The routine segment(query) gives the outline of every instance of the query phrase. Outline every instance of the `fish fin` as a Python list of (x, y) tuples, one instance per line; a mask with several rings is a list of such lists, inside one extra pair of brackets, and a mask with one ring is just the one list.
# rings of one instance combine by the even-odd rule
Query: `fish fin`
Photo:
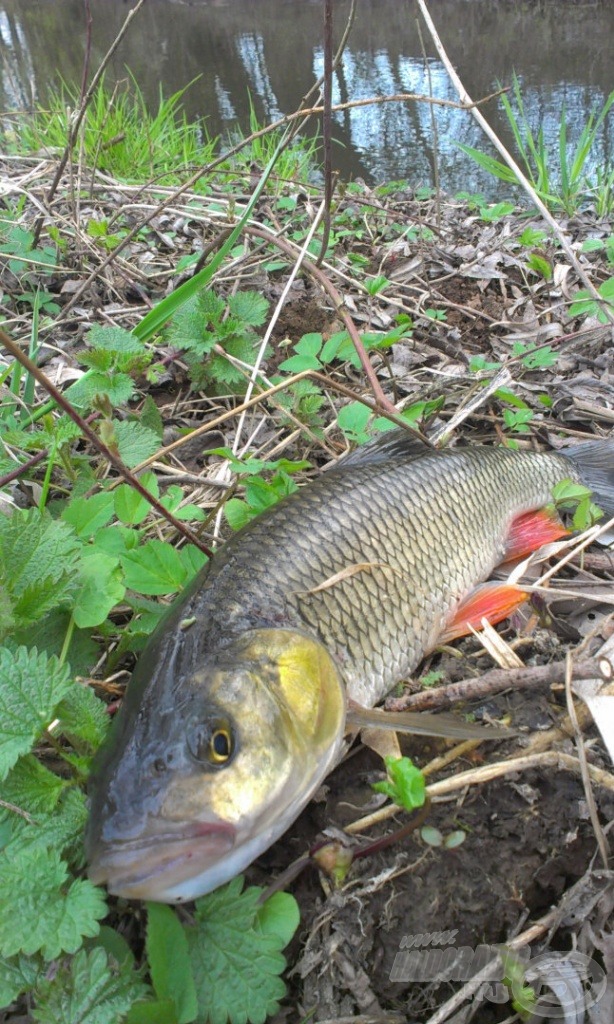
[(346, 727), (363, 729), (370, 728), (377, 730), (392, 730), (396, 732), (443, 737), (457, 739), (507, 739), (517, 734), (512, 730), (461, 722), (455, 715), (405, 712), (390, 712), (377, 708), (367, 708), (350, 701), (347, 709)]
[(602, 508), (608, 518), (614, 516), (614, 437), (588, 442), (559, 450), (559, 453), (571, 460), (580, 476), (581, 482), (592, 490), (595, 503)]
[(383, 759), (387, 757), (392, 757), (398, 760), (402, 755), (396, 731), (384, 730), (380, 728), (365, 728), (361, 730), (361, 740), (364, 745), (368, 747), (376, 753)]
[(564, 527), (556, 513), (547, 509), (543, 509), (521, 514), (513, 522), (506, 543), (505, 553), (503, 561), (510, 561), (527, 556), (545, 544), (558, 540), (569, 535), (569, 531)]
[(461, 602), (454, 615), (437, 639), (437, 643), (445, 643), (469, 634), (473, 629), (480, 630), (482, 618), (487, 618), (493, 625), (506, 618), (527, 599), (528, 594), (517, 586), (504, 583), (488, 582), (479, 585)]
[(436, 455), (439, 451), (430, 442), (409, 430), (402, 428), (397, 428), (385, 432), (368, 441), (337, 462), (331, 471), (343, 471), (346, 467), (380, 463), (396, 458), (404, 458), (410, 460), (418, 459), (427, 455)]

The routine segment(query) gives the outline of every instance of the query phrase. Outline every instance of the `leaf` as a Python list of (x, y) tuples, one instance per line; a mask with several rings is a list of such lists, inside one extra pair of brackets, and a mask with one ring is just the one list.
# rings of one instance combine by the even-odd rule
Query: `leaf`
[(224, 514), (228, 523), (233, 530), (239, 530), (244, 526), (257, 514), (255, 510), (251, 509), (245, 500), (234, 498), (229, 498), (224, 505)]
[(178, 1024), (174, 1001), (168, 998), (167, 1000), (146, 1001), (139, 1001), (134, 1003), (130, 1009), (125, 1019), (125, 1024)]
[(120, 457), (128, 468), (132, 468), (147, 459), (157, 451), (160, 445), (157, 434), (152, 430), (135, 421), (113, 421)]
[(300, 911), (296, 900), (291, 894), (284, 892), (276, 892), (259, 908), (256, 917), (256, 924), (264, 933), (277, 935), (281, 943), (281, 949), (289, 943), (300, 923)]
[(228, 298), (228, 304), (231, 314), (245, 324), (253, 326), (259, 326), (265, 322), (269, 306), (269, 302), (259, 293), (255, 291), (244, 291), (235, 293)]
[(369, 435), (366, 428), (372, 414), (370, 409), (361, 403), (356, 402), (352, 402), (340, 409), (337, 418), (338, 425), (348, 439), (359, 444), (363, 443), (368, 439)]
[(188, 1024), (195, 1019), (198, 1011), (197, 997), (191, 968), (186, 934), (175, 913), (170, 907), (155, 903), (147, 903), (147, 927), (146, 946), (152, 982), (156, 994), (159, 999), (171, 998), (176, 1008), (177, 1024)]
[[(31, 624), (21, 630), (17, 630), (11, 638), (11, 644), (35, 647), (40, 652), (44, 651), (47, 655), (60, 655), (72, 616), (69, 610), (54, 609), (39, 621)], [(66, 656), (71, 676), (87, 674), (99, 657), (99, 647), (87, 632), (74, 628)]]
[(268, 1016), (276, 1012), (285, 993), (285, 985), (279, 976), (285, 967), (285, 960), (280, 951), (283, 942), (277, 934), (265, 933), (254, 927), (261, 890), (253, 886), (242, 893), (243, 881), (240, 877), (196, 902), (195, 926), (186, 929), (191, 962), (198, 1000), (200, 1017), (212, 1024), (246, 1024), (263, 1024)]
[[(80, 861), (82, 860), (82, 838), (87, 818), (87, 813), (84, 793), (79, 789), (72, 788), (64, 790), (56, 807), (46, 812), (35, 813), (31, 822), (21, 816), (9, 811), (11, 830), (10, 838), (5, 847), (6, 856), (14, 859), (21, 856), (22, 851), (31, 851), (38, 847), (45, 852), (52, 850), (64, 856), (68, 854)], [(31, 808), (29, 798), (25, 794), (20, 803), (21, 808), (29, 812)], [(11, 782), (12, 772), (6, 784)]]
[[(137, 525), (143, 521), (151, 510), (151, 504), (128, 484), (122, 484), (115, 490), (115, 513), (121, 522), (129, 526)], [(159, 488), (157, 478), (153, 472), (142, 473), (140, 481), (145, 489), (151, 493), (155, 498), (159, 498)]]
[(64, 962), (52, 980), (40, 982), (37, 988), (37, 1004), (32, 1013), (33, 1019), (42, 1024), (118, 1024), (129, 1010), (133, 1003), (144, 995), (147, 990), (145, 985), (134, 971), (111, 962), (102, 948), (95, 948), (90, 951), (80, 950), (72, 960)]
[(154, 432), (158, 439), (159, 443), (162, 443), (164, 429), (161, 415), (157, 405), (151, 395), (147, 395), (140, 412), (139, 419), (140, 423)]
[(139, 593), (150, 595), (164, 595), (174, 593), (182, 588), (188, 579), (188, 572), (178, 551), (167, 543), (155, 539), (121, 557), (121, 563), (125, 573), (125, 582), (128, 587)]
[(15, 624), (18, 628), (42, 618), (47, 612), (68, 600), (74, 588), (77, 575), (75, 564), (80, 547), (80, 543), (73, 530), (67, 523), (53, 520), (49, 514), (33, 509), (27, 512), (14, 511), (10, 518), (0, 515), (0, 586), (12, 599)]
[(60, 666), (58, 659), (36, 651), (20, 647), (14, 652), (6, 648), (0, 649), (0, 779), (4, 779), (7, 773), (21, 755), (29, 752), (34, 742), (52, 720), (57, 706), (72, 685), (69, 679), (68, 668)]
[(68, 692), (56, 709), (56, 716), (59, 720), (58, 730), (67, 737), (73, 746), (79, 747), (82, 741), (93, 754), (105, 737), (109, 724), (109, 716), (106, 709), (106, 704), (96, 696), (90, 687), (76, 682)]
[(20, 851), (19, 857), (9, 856), (4, 852), (0, 853), (0, 900), (3, 910), (0, 920), (0, 954), (7, 957), (22, 952), (30, 955), (40, 950), (48, 961), (64, 952), (74, 953), (82, 943), (83, 936), (92, 936), (98, 933), (98, 920), (106, 914), (106, 906), (103, 893), (88, 881), (76, 879), (69, 883), (67, 868), (56, 851), (26, 848)]
[(388, 775), (388, 780), (372, 784), (374, 791), (386, 794), (393, 802), (410, 811), (423, 806), (426, 798), (426, 792), (424, 776), (408, 757), (395, 758), (390, 756), (384, 759)]
[(73, 615), (76, 625), (80, 628), (95, 627), (104, 622), (112, 608), (121, 601), (125, 593), (125, 588), (122, 581), (118, 557), (107, 554), (92, 547), (83, 549), (80, 566), (81, 585), (76, 595)]
[[(67, 783), (42, 765), (36, 757), (30, 754), (20, 758), (3, 783), (2, 799), (26, 811), (31, 815), (50, 813), (54, 810)], [(13, 817), (15, 813), (0, 806), (0, 819)]]
[(92, 370), (69, 387), (64, 393), (66, 398), (74, 405), (80, 408), (89, 408), (99, 397), (106, 397), (113, 407), (124, 405), (132, 396), (135, 390), (135, 385), (132, 379), (128, 374), (112, 370), (105, 372)]
[(144, 345), (132, 333), (118, 326), (103, 326), (99, 324), (94, 324), (86, 337), (86, 342), (94, 348), (124, 354), (131, 353), (135, 354), (144, 352)]
[(22, 955), (14, 958), (0, 958), (0, 1008), (6, 1008), (21, 994), (33, 989), (40, 971), (40, 964), (36, 961)]
[(62, 519), (73, 527), (78, 537), (88, 540), (101, 528), (107, 524), (113, 516), (114, 504), (114, 495), (108, 491), (86, 498), (76, 498), (65, 508), (62, 514)]

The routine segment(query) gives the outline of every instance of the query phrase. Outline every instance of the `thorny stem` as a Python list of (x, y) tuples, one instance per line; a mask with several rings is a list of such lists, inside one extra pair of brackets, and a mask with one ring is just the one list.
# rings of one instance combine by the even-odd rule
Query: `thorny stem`
[(14, 359), (26, 369), (52, 397), (57, 404), (78, 426), (82, 432), (94, 446), (111, 464), (116, 470), (148, 503), (184, 537), (211, 558), (213, 553), (186, 525), (176, 518), (146, 489), (135, 475), (126, 467), (122, 461), (100, 438), (81, 415), (73, 407), (39, 367), (34, 363), (4, 331), (0, 328), (0, 341)]

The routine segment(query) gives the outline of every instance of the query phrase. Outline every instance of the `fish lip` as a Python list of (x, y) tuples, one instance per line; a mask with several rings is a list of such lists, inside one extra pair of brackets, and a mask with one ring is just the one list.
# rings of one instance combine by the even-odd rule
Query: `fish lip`
[(127, 898), (156, 899), (163, 892), (198, 873), (204, 872), (207, 868), (233, 849), (237, 838), (237, 829), (227, 822), (198, 822), (179, 830), (163, 830), (131, 839), (101, 842), (90, 853), (88, 871), (89, 879), (96, 884), (105, 884), (111, 894)]

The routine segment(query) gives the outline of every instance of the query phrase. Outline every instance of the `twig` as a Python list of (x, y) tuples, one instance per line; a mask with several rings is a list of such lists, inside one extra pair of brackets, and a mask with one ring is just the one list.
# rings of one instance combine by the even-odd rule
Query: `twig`
[(332, 35), (333, 29), (333, 0), (324, 0), (324, 66), (323, 103), (324, 111), (322, 117), (324, 161), (324, 218), (321, 248), (315, 264), (319, 269), (326, 254), (330, 235), (332, 198), (333, 192), (332, 149), (332, 116), (331, 107), (332, 103), (333, 47)]
[[(545, 665), (533, 666), (506, 670), (494, 669), (477, 678), (467, 678), (451, 684), (426, 690), (399, 698), (389, 698), (386, 702), (386, 710), (396, 712), (408, 710), (419, 711), (447, 707), (457, 702), (479, 699), (505, 689), (522, 689), (536, 687), (564, 681), (566, 670), (566, 662), (560, 661)], [(573, 679), (603, 678), (611, 678), (612, 672), (611, 666), (607, 659), (589, 659), (573, 663)]]
[[(581, 765), (577, 758), (561, 752), (550, 750), (530, 755), (514, 756), (509, 759), (462, 772), (428, 786), (426, 792), (431, 799), (449, 795), (470, 786), (479, 785), (507, 775), (542, 767), (555, 768), (581, 774)], [(382, 822), (399, 813), (402, 809), (395, 804), (390, 804), (346, 826), (345, 831), (350, 834), (360, 832)], [(592, 780), (614, 793), (614, 775), (589, 764), (588, 771)]]
[(65, 413), (75, 422), (82, 432), (125, 480), (135, 490), (166, 520), (184, 537), (202, 551), (209, 557), (213, 557), (212, 551), (183, 523), (174, 516), (145, 488), (137, 477), (127, 468), (119, 457), (106, 445), (85, 420), (73, 407), (45, 374), (8, 336), (4, 331), (0, 328), (0, 341), (7, 350), (41, 385)]
[[(308, 274), (317, 281), (332, 301), (335, 313), (342, 319), (353, 343), (375, 398), (379, 405), (396, 416), (397, 412), (396, 408), (385, 396), (352, 318), (344, 305), (342, 297), (325, 273), (307, 259), (303, 263), (303, 267)], [(245, 232), (270, 241), (293, 259), (295, 258), (295, 249), (284, 239), (277, 237), (264, 228), (253, 225), (246, 225)]]
[(92, 39), (92, 26), (93, 20), (91, 11), (90, 0), (83, 0), (85, 16), (86, 37), (85, 50), (82, 72), (82, 79), (79, 97), (82, 104), (85, 97), (91, 55)]
[(463, 107), (468, 108), (480, 126), (512, 171), (520, 184), (555, 234), (576, 273), (611, 324), (614, 325), (614, 316), (579, 262), (563, 231), (520, 168), (470, 97), (447, 54), (430, 14), (425, 0), (417, 0), (417, 2), (435, 46), (450, 78), (457, 91)]
[(566, 660), (565, 683), (566, 700), (569, 718), (573, 728), (575, 741), (581, 773), (588, 809), (600, 854), (606, 872), (609, 866), (609, 852), (604, 833), (599, 818), (593, 792), (582, 732), (578, 720), (571, 687), (574, 666), (572, 657), (569, 651)]

